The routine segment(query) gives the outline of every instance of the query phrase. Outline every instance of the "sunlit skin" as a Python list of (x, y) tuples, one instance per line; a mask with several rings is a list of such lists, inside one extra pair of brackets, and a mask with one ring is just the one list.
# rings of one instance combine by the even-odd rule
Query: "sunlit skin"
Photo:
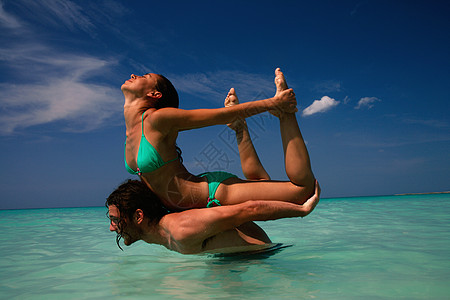
[(141, 209), (137, 209), (131, 219), (123, 219), (126, 224), (124, 229), (119, 228), (120, 213), (115, 205), (109, 205), (110, 230), (123, 236), (124, 245), (128, 246), (139, 240), (152, 244), (162, 245), (169, 249), (185, 254), (194, 254), (206, 252), (210, 253), (219, 252), (224, 253), (250, 251), (266, 248), (270, 246), (271, 241), (265, 232), (252, 221), (261, 221), (292, 217), (304, 217), (313, 211), (320, 198), (320, 187), (316, 184), (315, 194), (302, 205), (276, 201), (249, 201), (234, 205), (188, 210), (163, 216), (158, 223), (151, 223)]
[(180, 161), (176, 159), (178, 155), (175, 146), (179, 131), (221, 124), (226, 124), (269, 110), (279, 117), (281, 133), (285, 156), (285, 164), (286, 172), (290, 180), (285, 182), (264, 180), (250, 181), (237, 178), (230, 178), (222, 182), (216, 192), (216, 198), (224, 205), (231, 205), (250, 200), (272, 200), (283, 201), (301, 204), (312, 195), (314, 188), (314, 178), (311, 168), (308, 153), (296, 121), (295, 115), (297, 102), (293, 91), (287, 88), (282, 72), (277, 68), (275, 82), (278, 90), (274, 97), (262, 100), (253, 101), (222, 108), (186, 110), (174, 108), (166, 108), (156, 109), (155, 104), (162, 96), (161, 92), (156, 89), (158, 74), (150, 73), (140, 76), (133, 75), (121, 86), (125, 98), (124, 111), (127, 140), (125, 154), (127, 163), (130, 168), (137, 170), (136, 161), (142, 134), (141, 126), (143, 117), (144, 134), (149, 143), (158, 151), (164, 161), (176, 160), (154, 171), (147, 173), (143, 173), (140, 177), (143, 182), (158, 195), (164, 205), (173, 210), (205, 207), (208, 197), (208, 185), (205, 177), (199, 177), (190, 173)]
[[(251, 221), (258, 220), (270, 220), (287, 217), (302, 217), (308, 215), (318, 203), (320, 196), (320, 186), (316, 183), (315, 194), (301, 205), (276, 201), (251, 201), (234, 205), (209, 208), (195, 209), (166, 215), (156, 224), (150, 224), (141, 209), (136, 210), (132, 220), (124, 220), (126, 224), (125, 229), (120, 232), (118, 225), (119, 211), (114, 205), (110, 205), (109, 212), (111, 221), (110, 230), (122, 234), (125, 245), (130, 245), (137, 240), (141, 239), (149, 243), (160, 244), (172, 250), (182, 253), (190, 254), (206, 252), (210, 253), (217, 252), (223, 253), (252, 251), (270, 247), (271, 240), (261, 228)], [(260, 161), (254, 148), (244, 119), (240, 119), (228, 125), (235, 131), (238, 142), (238, 146), (243, 172), (247, 178), (257, 181), (270, 179)], [(225, 100), (225, 107), (230, 107), (238, 105), (239, 101), (233, 88), (231, 89)], [(148, 76), (150, 83), (152, 75), (140, 77), (133, 76), (127, 85), (141, 85), (143, 81)], [(279, 86), (280, 91), (284, 86)]]
[(122, 230), (119, 227), (120, 213), (118, 209), (115, 205), (110, 205), (108, 209), (109, 213), (110, 225), (110, 231), (115, 232), (121, 235), (123, 239), (124, 245), (128, 246), (137, 241), (138, 239), (135, 235), (131, 229), (133, 228), (132, 225), (128, 226), (129, 222), (125, 217), (123, 221), (128, 225)]
[(140, 76), (133, 74), (131, 75), (130, 79), (126, 80), (120, 89), (125, 93), (126, 92), (134, 94), (137, 97), (145, 97), (149, 93), (154, 92), (156, 94), (150, 94), (154, 96), (156, 95), (160, 95), (161, 93), (155, 90), (156, 82), (156, 78), (157, 74), (147, 73), (146, 75)]

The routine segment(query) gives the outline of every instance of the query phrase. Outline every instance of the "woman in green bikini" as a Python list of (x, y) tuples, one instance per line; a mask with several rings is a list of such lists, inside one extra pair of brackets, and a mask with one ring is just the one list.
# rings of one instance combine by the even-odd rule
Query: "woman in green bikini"
[[(215, 109), (178, 110), (178, 95), (171, 82), (161, 75), (147, 74), (140, 76), (133, 75), (121, 87), (125, 98), (124, 113), (126, 125), (125, 162), (127, 170), (131, 173), (139, 175), (141, 179), (161, 200), (165, 206), (172, 210), (180, 210), (217, 205), (231, 205), (250, 200), (276, 200), (302, 204), (314, 193), (315, 180), (312, 172), (308, 153), (298, 126), (295, 114), (297, 110), (295, 94), (287, 86), (282, 73), (278, 68), (275, 72), (276, 95), (272, 98), (239, 104), (232, 88), (226, 100), (227, 107)], [(242, 180), (229, 173), (223, 172), (209, 172), (197, 176), (190, 173), (182, 163), (179, 150), (175, 144), (179, 131), (221, 124), (229, 124), (266, 111), (270, 111), (280, 119), (280, 127), (284, 150), (286, 172), (290, 181), (253, 180)], [(268, 176), (261, 176), (261, 172), (268, 174), (255, 163), (254, 147), (244, 147), (249, 141), (248, 130), (237, 130), (239, 149), (244, 152), (241, 156), (242, 167), (247, 178), (252, 178), (252, 172), (258, 173), (257, 178), (268, 178)], [(254, 171), (251, 166), (257, 166)]]

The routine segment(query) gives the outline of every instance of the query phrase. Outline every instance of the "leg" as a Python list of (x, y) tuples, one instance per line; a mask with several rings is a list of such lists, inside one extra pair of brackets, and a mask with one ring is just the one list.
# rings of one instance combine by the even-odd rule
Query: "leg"
[[(284, 151), (285, 159), (285, 168), (288, 177), (293, 184), (303, 187), (313, 193), (314, 189), (314, 176), (311, 167), (309, 155), (301, 133), (298, 124), (295, 114), (291, 114), (282, 112), (276, 112), (280, 120), (280, 128)], [(275, 82), (277, 89), (277, 93), (288, 88), (283, 74), (278, 67), (275, 71)]]
[[(285, 170), (291, 182), (271, 181), (246, 181), (235, 178), (231, 178), (224, 181), (217, 190), (216, 198), (224, 205), (228, 205), (240, 203), (249, 200), (277, 200), (303, 204), (314, 192), (315, 182), (310, 163), (309, 155), (298, 125), (295, 114), (290, 114), (278, 111), (272, 113), (280, 118), (280, 126), (285, 158)], [(275, 74), (275, 82), (277, 89), (278, 93), (288, 88), (283, 74), (280, 69), (276, 69)], [(248, 149), (244, 149), (240, 155), (252, 157), (251, 152), (247, 153)], [(245, 160), (242, 164), (243, 169), (246, 167)], [(229, 127), (233, 128), (234, 123)]]
[[(236, 135), (241, 164), (242, 169), (245, 177), (250, 180), (255, 180), (270, 179), (268, 174), (262, 165), (252, 142), (248, 129), (247, 124), (245, 120), (236, 120), (236, 121), (227, 125), (236, 132)], [(226, 107), (235, 105), (239, 103), (237, 96), (235, 92), (234, 88), (231, 88), (225, 100), (224, 104)]]
[(268, 180), (250, 181), (237, 178), (230, 178), (223, 181), (218, 187), (215, 194), (216, 199), (223, 205), (231, 205), (240, 203), (251, 200), (258, 200), (281, 201), (289, 202), (299, 204), (303, 204), (311, 195), (310, 191), (304, 187), (296, 185), (289, 181), (278, 181)]

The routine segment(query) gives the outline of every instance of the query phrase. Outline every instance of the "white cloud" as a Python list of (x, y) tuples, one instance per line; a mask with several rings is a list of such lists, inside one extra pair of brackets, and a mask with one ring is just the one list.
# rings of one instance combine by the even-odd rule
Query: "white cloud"
[[(0, 44), (0, 62), (8, 76), (0, 85), (0, 134), (11, 134), (32, 126), (41, 125), (58, 122), (58, 130), (65, 131), (86, 131), (93, 130), (111, 123), (116, 124), (121, 121), (122, 102), (123, 98), (118, 87), (113, 87), (102, 84), (99, 78), (108, 72), (115, 63), (115, 59), (106, 59), (84, 54), (76, 54), (58, 51), (56, 47), (46, 45), (29, 22), (23, 22), (19, 19), (5, 12), (0, 1), (0, 26), (10, 28), (3, 34), (17, 37), (14, 43)], [(78, 29), (89, 31), (93, 26), (79, 6), (69, 0), (46, 0), (44, 1), (26, 1), (25, 5), (20, 5), (16, 8), (26, 10), (29, 18), (36, 18), (41, 22), (57, 25), (61, 23), (71, 30)]]
[(31, 126), (40, 125), (60, 121), (64, 121), (59, 130), (74, 131), (84, 131), (93, 130), (111, 121), (113, 114), (118, 120), (122, 108), (120, 90), (97, 83), (87, 83), (85, 80), (106, 72), (115, 62), (90, 56), (63, 54), (56, 52), (42, 44), (29, 42), (27, 47), (13, 48), (0, 48), (0, 60), (6, 64), (13, 74), (11, 82), (4, 82), (0, 84), (1, 93), (0, 98), (0, 134), (11, 134), (20, 129), (25, 129)]
[(381, 101), (381, 100), (375, 97), (364, 97), (359, 100), (357, 106), (354, 108), (357, 109), (365, 108), (369, 109), (373, 107), (375, 102), (377, 102)]
[[(122, 109), (120, 90), (98, 84), (85, 83), (79, 80), (78, 76), (86, 75), (87, 70), (91, 71), (99, 71), (99, 67), (96, 69), (86, 68), (82, 57), (77, 60), (72, 60), (70, 66), (65, 65), (66, 68), (74, 68), (77, 76), (56, 77), (58, 76), (44, 76), (43, 82), (33, 83), (19, 83), (15, 84), (1, 83), (0, 88), (2, 92), (0, 104), (1, 113), (0, 120), (0, 134), (10, 134), (19, 129), (60, 121), (64, 122), (60, 129), (68, 131), (87, 131), (95, 129), (111, 121), (111, 117), (115, 115), (118, 120)], [(95, 62), (90, 56), (87, 61)], [(100, 67), (102, 62), (96, 62)]]
[(317, 113), (321, 113), (325, 112), (329, 110), (333, 107), (338, 105), (340, 102), (334, 99), (327, 96), (323, 96), (320, 100), (315, 100), (310, 106), (303, 110), (302, 116), (309, 116)]
[(120, 112), (121, 106), (117, 99), (117, 95), (113, 89), (101, 86), (84, 84), (68, 80), (52, 80), (52, 83), (48, 85), (23, 85), (19, 87), (1, 84), (0, 88), (6, 90), (5, 94), (9, 101), (6, 103), (2, 102), (2, 110), (9, 112), (0, 117), (0, 132), (3, 134), (9, 134), (21, 128), (26, 128), (31, 126), (45, 124), (57, 121), (65, 121), (60, 130), (73, 131), (88, 131), (99, 127), (114, 114)]

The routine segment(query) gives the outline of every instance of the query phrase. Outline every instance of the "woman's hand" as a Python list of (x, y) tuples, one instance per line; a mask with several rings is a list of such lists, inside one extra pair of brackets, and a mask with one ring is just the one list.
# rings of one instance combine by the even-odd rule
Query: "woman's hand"
[(270, 111), (276, 115), (278, 115), (281, 113), (294, 113), (298, 111), (297, 107), (297, 103), (294, 91), (292, 89), (288, 89), (278, 93), (274, 98), (274, 102), (272, 103), (273, 107)]

